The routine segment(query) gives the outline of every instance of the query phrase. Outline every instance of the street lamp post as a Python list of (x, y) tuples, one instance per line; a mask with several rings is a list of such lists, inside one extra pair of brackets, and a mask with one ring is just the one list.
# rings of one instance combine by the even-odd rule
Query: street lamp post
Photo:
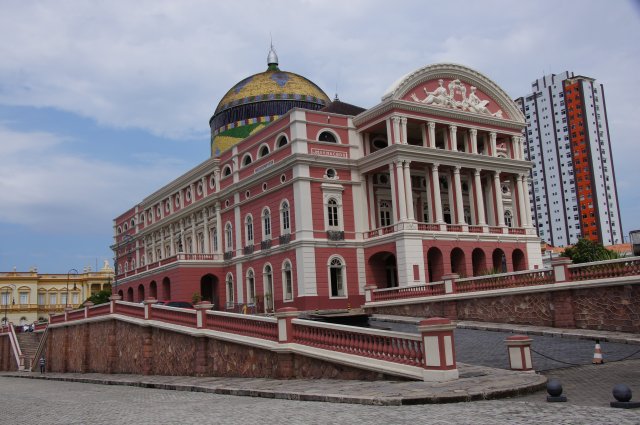
[[(77, 279), (78, 272), (75, 268), (71, 268), (73, 269), (70, 269), (67, 275), (66, 295), (65, 304), (65, 310), (68, 306), (69, 302), (68, 303), (69, 293), (69, 277), (71, 273), (74, 273)], [(76, 291), (77, 289), (75, 279), (74, 282), (73, 290)]]
[(5, 311), (4, 318), (3, 320), (4, 324), (8, 326), (8, 315), (9, 297), (9, 293), (11, 293), (12, 303), (12, 305), (15, 305), (15, 300), (13, 296), (13, 292), (16, 288), (17, 287), (13, 284), (9, 284), (8, 287), (12, 288), (11, 292), (7, 291), (5, 291), (6, 296), (5, 303)]

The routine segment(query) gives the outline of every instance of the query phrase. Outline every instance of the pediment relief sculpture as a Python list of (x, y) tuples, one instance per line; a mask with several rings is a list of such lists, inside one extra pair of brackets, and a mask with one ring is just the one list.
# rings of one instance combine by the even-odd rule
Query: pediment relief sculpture
[(412, 101), (429, 105), (465, 111), (492, 116), (499, 118), (503, 118), (503, 112), (499, 108), (494, 114), (487, 108), (491, 100), (481, 100), (476, 93), (476, 87), (470, 85), (470, 92), (467, 96), (467, 87), (459, 79), (451, 80), (445, 89), (444, 85), (444, 80), (439, 79), (437, 88), (431, 92), (427, 90), (426, 86), (422, 86), (425, 96), (421, 100), (415, 92), (411, 93), (410, 97)]

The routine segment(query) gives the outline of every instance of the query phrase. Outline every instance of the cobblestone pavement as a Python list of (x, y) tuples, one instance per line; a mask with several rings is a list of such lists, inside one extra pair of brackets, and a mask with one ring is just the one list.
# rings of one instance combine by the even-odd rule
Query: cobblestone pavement
[(545, 404), (529, 401), (510, 400), (419, 406), (371, 406), (227, 396), (223, 395), (129, 387), (23, 379), (0, 377), (0, 424), (41, 425), (110, 424), (114, 425), (175, 424), (233, 424), (266, 423), (301, 424), (340, 424), (351, 423), (382, 424), (498, 424), (579, 424), (590, 423), (623, 425), (640, 423), (640, 416), (637, 411), (554, 403)]
[[(469, 364), (498, 368), (509, 368), (506, 346), (504, 340), (510, 335), (522, 332), (519, 326), (512, 325), (512, 331), (508, 330), (509, 325), (503, 325), (492, 330), (483, 330), (460, 328), (455, 330), (456, 361)], [(532, 341), (532, 358), (534, 369), (538, 371), (544, 371), (576, 365), (591, 365), (593, 358), (595, 344), (594, 340), (562, 337), (558, 333), (556, 336), (542, 335), (530, 335)], [(640, 359), (640, 345), (617, 342), (606, 342), (608, 333), (602, 332), (601, 348), (605, 362), (610, 362), (630, 356), (629, 359)], [(405, 332), (417, 333), (417, 329), (410, 319), (407, 324), (384, 320), (372, 320), (372, 327), (382, 328)], [(559, 331), (551, 328), (535, 327), (537, 333)], [(638, 335), (635, 336), (632, 341), (638, 340)]]

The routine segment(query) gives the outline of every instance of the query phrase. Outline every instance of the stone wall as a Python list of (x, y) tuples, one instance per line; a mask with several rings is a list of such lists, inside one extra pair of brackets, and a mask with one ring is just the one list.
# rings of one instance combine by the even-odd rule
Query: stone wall
[(290, 379), (295, 378), (318, 379), (323, 378), (369, 380), (389, 379), (394, 380), (403, 379), (290, 353), (278, 353), (268, 350), (201, 336), (197, 337), (149, 326), (142, 326), (112, 319), (103, 321), (83, 323), (49, 329), (46, 354), (48, 369), (52, 372), (151, 374), (183, 376), (207, 376)]
[(640, 333), (640, 285), (620, 285), (616, 286), (579, 289), (467, 299), (387, 306), (378, 306), (365, 309), (371, 313), (423, 317), (441, 316), (456, 320), (468, 320), (488, 322), (505, 323), (628, 332)]
[(8, 334), (2, 334), (0, 337), (0, 371), (16, 371), (19, 369), (12, 351), (10, 339)]

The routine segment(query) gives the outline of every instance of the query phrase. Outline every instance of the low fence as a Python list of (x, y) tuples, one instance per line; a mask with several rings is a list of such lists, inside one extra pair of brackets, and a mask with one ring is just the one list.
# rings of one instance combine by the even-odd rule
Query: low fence
[(366, 286), (366, 302), (380, 302), (454, 294), (471, 293), (502, 289), (520, 288), (558, 283), (636, 276), (640, 277), (640, 256), (631, 258), (572, 265), (568, 259), (560, 258), (553, 261), (551, 268), (547, 269), (517, 272), (459, 279), (457, 274), (444, 275), (442, 281), (434, 282), (427, 284), (393, 288), (377, 289), (372, 286)]
[[(299, 312), (292, 308), (284, 308), (277, 311), (275, 317), (271, 317), (214, 311), (210, 310), (213, 305), (203, 303), (196, 305), (195, 310), (156, 305), (155, 300), (149, 299), (140, 304), (121, 301), (115, 295), (109, 304), (90, 306), (52, 317), (51, 324), (53, 328), (75, 322), (96, 320), (103, 316), (125, 316), (143, 320), (152, 326), (158, 322), (201, 330), (209, 330), (234, 335), (237, 342), (246, 345), (253, 345), (247, 337), (265, 341), (259, 344), (260, 348), (271, 347), (278, 352), (289, 351), (327, 361), (348, 364), (355, 367), (417, 379), (432, 380), (445, 380), (454, 379), (458, 376), (454, 357), (428, 360), (428, 353), (439, 357), (441, 353), (453, 353), (453, 330), (455, 326), (447, 319), (438, 318), (436, 324), (433, 317), (424, 321), (419, 328), (421, 335), (409, 334), (311, 321), (297, 318)], [(426, 344), (434, 345), (427, 349)], [(370, 360), (357, 360), (365, 358)]]

